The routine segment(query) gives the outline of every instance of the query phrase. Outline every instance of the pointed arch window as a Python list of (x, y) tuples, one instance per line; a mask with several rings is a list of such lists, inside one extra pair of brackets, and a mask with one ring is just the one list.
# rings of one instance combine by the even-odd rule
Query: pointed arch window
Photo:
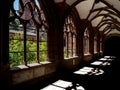
[(35, 63), (40, 63), (40, 62), (48, 60), (47, 55), (47, 51), (48, 49), (47, 44), (48, 24), (46, 18), (45, 11), (44, 13), (43, 8), (41, 2), (38, 0), (16, 0), (12, 3), (14, 4), (11, 6), (9, 18), (10, 19), (9, 26), (9, 56), (10, 66), (12, 67), (20, 65), (24, 65), (23, 64), (27, 66), (27, 65)]
[(100, 52), (102, 52), (102, 38), (100, 38)]
[(83, 47), (84, 55), (87, 54), (89, 54), (89, 32), (87, 28), (84, 33), (83, 43)]
[(94, 53), (97, 53), (97, 35), (95, 35), (94, 38)]
[(76, 28), (73, 21), (72, 16), (69, 15), (65, 20), (64, 27), (64, 33), (63, 31), (64, 35), (64, 58), (70, 58), (76, 56)]

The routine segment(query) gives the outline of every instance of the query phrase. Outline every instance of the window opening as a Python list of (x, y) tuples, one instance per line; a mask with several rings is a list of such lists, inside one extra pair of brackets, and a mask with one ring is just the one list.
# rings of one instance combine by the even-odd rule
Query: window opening
[(65, 20), (64, 27), (64, 58), (68, 58), (76, 56), (76, 28), (73, 21), (72, 16), (69, 15)]
[(97, 53), (97, 35), (95, 35), (94, 38), (94, 53)]
[(10, 14), (9, 16), (10, 20), (9, 25), (9, 53), (10, 67), (12, 67), (24, 64), (25, 65), (27, 66), (29, 64), (36, 63), (40, 63), (40, 62), (48, 60), (47, 55), (47, 38), (48, 24), (46, 19), (45, 12), (44, 13), (43, 8), (39, 0), (14, 0), (14, 1), (11, 6), (10, 10)]
[(89, 54), (89, 32), (87, 28), (84, 33), (83, 44), (83, 48), (84, 54)]

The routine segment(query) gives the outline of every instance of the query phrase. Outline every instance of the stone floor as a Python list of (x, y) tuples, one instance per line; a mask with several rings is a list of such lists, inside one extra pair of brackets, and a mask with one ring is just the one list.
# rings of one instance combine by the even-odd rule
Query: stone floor
[(103, 58), (101, 58), (92, 62), (82, 66), (79, 68), (78, 68), (75, 70), (67, 72), (60, 72), (55, 75), (55, 77), (42, 81), (44, 82), (39, 82), (34, 85), (29, 85), (28, 87), (18, 88), (14, 90), (120, 90), (119, 84), (120, 73), (119, 75), (120, 63), (120, 59), (118, 58), (112, 59), (112, 60), (107, 57)]
[(59, 78), (55, 80), (51, 83), (50, 83), (44, 87), (42, 87), (38, 90), (119, 90), (119, 84), (118, 86), (119, 80), (119, 72), (118, 72), (120, 65), (119, 60), (118, 58), (114, 59), (108, 59), (108, 57), (105, 61), (104, 58), (101, 58), (101, 60), (99, 59), (94, 62), (90, 62), (92, 63), (85, 65), (87, 66), (84, 66), (73, 72), (69, 72), (59, 73), (58, 77)]

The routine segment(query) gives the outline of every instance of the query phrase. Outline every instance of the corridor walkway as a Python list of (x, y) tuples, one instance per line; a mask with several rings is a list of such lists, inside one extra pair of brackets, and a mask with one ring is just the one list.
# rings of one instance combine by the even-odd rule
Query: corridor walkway
[(67, 72), (65, 71), (66, 72), (57, 73), (53, 78), (49, 78), (46, 80), (42, 80), (34, 85), (29, 85), (26, 87), (18, 87), (13, 90), (118, 90), (120, 89), (119, 84), (118, 86), (120, 76), (119, 71), (120, 65), (119, 61), (120, 59), (118, 58), (110, 57), (106, 56), (104, 57), (99, 59), (92, 62), (88, 64), (84, 65), (76, 70)]
[(120, 67), (118, 60), (118, 58), (111, 57), (107, 56), (104, 57), (99, 59), (85, 66), (84, 66), (77, 70), (73, 72), (68, 72), (60, 73), (58, 77), (59, 78), (55, 80), (49, 84), (44, 87), (40, 87), (42, 88), (39, 90), (118, 90), (119, 87), (117, 83), (119, 79), (119, 72), (116, 70), (119, 70), (119, 65)]

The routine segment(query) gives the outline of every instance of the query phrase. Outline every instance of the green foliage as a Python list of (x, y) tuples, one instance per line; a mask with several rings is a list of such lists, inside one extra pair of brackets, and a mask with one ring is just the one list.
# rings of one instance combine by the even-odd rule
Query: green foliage
[(21, 34), (16, 34), (13, 39), (14, 40), (10, 40), (9, 45), (9, 53), (10, 51), (9, 56), (10, 64), (11, 68), (12, 66), (16, 66), (22, 64), (23, 54), (23, 47), (24, 49), (23, 45), (23, 41), (19, 40), (22, 36)]
[[(15, 34), (13, 40), (10, 40), (9, 43), (9, 55), (10, 65), (11, 67), (16, 66), (23, 64), (23, 58), (24, 60), (23, 56), (24, 58), (24, 52), (23, 54), (24, 50), (23, 39), (22, 40), (23, 35), (21, 34)], [(26, 60), (27, 58), (27, 63), (32, 64), (30, 63), (35, 63), (36, 62), (36, 58), (37, 54), (36, 56), (37, 52), (36, 47), (37, 45), (35, 41), (27, 41), (26, 45), (27, 49), (26, 47), (27, 52), (26, 55), (27, 55)], [(39, 55), (39, 60), (42, 61), (46, 61), (47, 57), (46, 59), (47, 54), (46, 51), (47, 43), (45, 42), (40, 42), (39, 47), (40, 54)]]
[(27, 41), (27, 62), (30, 63), (35, 63), (36, 61), (36, 43), (32, 41)]
[(40, 61), (46, 61), (47, 59), (47, 51), (46, 53), (47, 49), (46, 51), (47, 43), (45, 42), (41, 42), (39, 46), (39, 52), (40, 50), (39, 58), (40, 56)]
[[(10, 22), (9, 27), (9, 28), (17, 30), (19, 25), (20, 25), (20, 21), (16, 18), (17, 19), (13, 19), (14, 16), (13, 12), (10, 10), (9, 17), (12, 21)], [(11, 18), (12, 18), (12, 19), (11, 19)]]
[(19, 25), (20, 25), (20, 23), (18, 19), (16, 19), (12, 22), (10, 22), (9, 27), (10, 29), (14, 29), (17, 30)]

